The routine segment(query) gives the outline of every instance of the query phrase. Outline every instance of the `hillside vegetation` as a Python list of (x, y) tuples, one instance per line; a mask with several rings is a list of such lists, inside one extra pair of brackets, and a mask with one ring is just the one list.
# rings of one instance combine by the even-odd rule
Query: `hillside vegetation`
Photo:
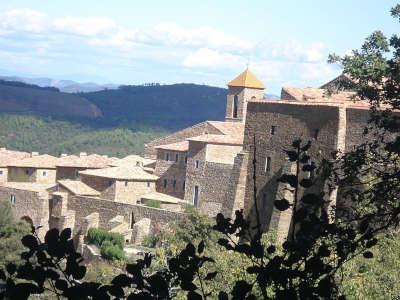
[(61, 117), (68, 120), (85, 119), (92, 119), (100, 117), (102, 114), (100, 110), (92, 103), (86, 99), (75, 94), (63, 93), (53, 88), (42, 88), (37, 86), (16, 82), (0, 81), (0, 112), (5, 113), (10, 113), (33, 114), (57, 117)]
[(112, 156), (123, 156), (128, 154), (139, 153), (143, 152), (143, 144), (162, 135), (167, 133), (160, 128), (149, 128), (138, 131), (134, 131), (129, 129), (115, 128), (98, 129), (77, 123), (55, 120), (51, 118), (46, 118), (28, 115), (16, 115), (0, 114), (0, 146), (18, 150), (31, 151), (35, 151), (57, 155), (64, 153), (78, 153), (82, 151), (90, 153), (106, 154)]
[(124, 125), (132, 128), (136, 128), (143, 125), (161, 127), (171, 130), (187, 127), (205, 120), (222, 120), (225, 115), (226, 90), (221, 88), (191, 84), (182, 84), (164, 85), (152, 84), (154, 85), (130, 86), (122, 86), (117, 89), (111, 90), (106, 90), (95, 92), (78, 94), (89, 100), (102, 110), (103, 118), (96, 120), (104, 126), (113, 126)]

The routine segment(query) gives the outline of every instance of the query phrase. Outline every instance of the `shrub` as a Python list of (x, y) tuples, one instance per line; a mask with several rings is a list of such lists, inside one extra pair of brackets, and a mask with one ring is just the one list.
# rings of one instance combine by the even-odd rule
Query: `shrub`
[(142, 246), (150, 248), (154, 248), (155, 247), (157, 242), (157, 238), (156, 235), (152, 234), (148, 234), (150, 235), (145, 236), (141, 244)]
[(126, 258), (123, 249), (118, 246), (107, 240), (105, 240), (102, 244), (100, 250), (101, 256), (106, 259), (109, 260), (125, 260)]
[(143, 203), (146, 206), (157, 208), (160, 208), (161, 206), (161, 202), (157, 200), (149, 199), (148, 200), (144, 200)]
[(87, 235), (86, 239), (88, 243), (98, 245), (96, 246), (101, 247), (104, 242), (108, 241), (112, 244), (119, 247), (122, 250), (125, 244), (125, 243), (123, 235), (119, 233), (114, 233), (106, 231), (108, 230), (97, 228), (90, 228)]

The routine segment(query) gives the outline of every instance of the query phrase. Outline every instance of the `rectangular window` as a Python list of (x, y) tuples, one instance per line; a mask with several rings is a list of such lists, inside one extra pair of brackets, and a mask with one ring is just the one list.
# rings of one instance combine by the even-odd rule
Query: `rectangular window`
[(108, 184), (109, 187), (113, 185), (113, 181), (111, 179), (110, 181), (109, 179)]
[(196, 160), (195, 163), (195, 168), (198, 169), (199, 167), (199, 165), (200, 161), (198, 160)]
[(163, 187), (166, 188), (167, 186), (167, 179), (164, 179), (163, 182)]
[(275, 135), (276, 131), (276, 126), (271, 126), (270, 133), (271, 135)]
[(42, 174), (45, 178), (47, 175), (47, 171), (43, 171)]
[(316, 129), (314, 131), (314, 135), (313, 137), (316, 141), (318, 139), (319, 131), (320, 130)]
[(169, 161), (169, 155), (168, 151), (165, 155), (165, 160), (168, 161)]
[(128, 185), (128, 181), (125, 181), (124, 183), (126, 188)]
[(79, 178), (79, 172), (77, 169), (75, 172), (75, 178)]
[(30, 175), (30, 173), (29, 169), (26, 169), (25, 172), (26, 175)]
[(149, 182), (147, 182), (147, 187), (150, 187), (151, 185), (151, 183)]
[(184, 192), (185, 188), (185, 181), (183, 181), (182, 189)]
[(3, 171), (1, 169), (0, 171), (0, 175), (3, 175)]
[(188, 160), (187, 156), (185, 156), (185, 164), (187, 164), (187, 160)]
[(10, 197), (10, 203), (13, 205), (15, 205), (16, 201), (16, 199), (15, 195), (11, 194)]
[(199, 186), (195, 185), (194, 188), (193, 199), (193, 203), (196, 207), (198, 205), (199, 197)]
[(271, 170), (271, 157), (267, 156), (269, 157), (266, 157), (265, 161), (264, 172), (267, 173)]

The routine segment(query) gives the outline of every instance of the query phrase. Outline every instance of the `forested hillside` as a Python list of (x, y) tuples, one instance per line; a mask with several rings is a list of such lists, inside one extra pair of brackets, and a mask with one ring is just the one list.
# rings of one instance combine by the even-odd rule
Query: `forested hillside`
[(95, 105), (86, 99), (75, 94), (64, 93), (60, 92), (56, 88), (48, 87), (45, 88), (33, 85), (17, 82), (13, 82), (0, 80), (0, 112), (5, 113), (11, 113), (32, 114), (57, 117), (68, 120), (87, 119), (89, 120), (101, 117), (102, 113)]
[(167, 133), (160, 128), (152, 128), (142, 129), (138, 131), (117, 128), (99, 129), (77, 123), (55, 120), (51, 118), (45, 118), (36, 116), (22, 115), (14, 115), (0, 114), (0, 146), (18, 150), (31, 151), (35, 151), (57, 155), (64, 153), (78, 153), (82, 151), (90, 153), (106, 154), (113, 156), (122, 156), (127, 154), (140, 153), (143, 151), (143, 143)]
[(128, 86), (122, 86), (117, 89), (111, 90), (106, 90), (95, 92), (78, 94), (93, 102), (93, 103), (102, 110), (103, 117), (97, 121), (107, 126), (115, 126), (122, 125), (134, 128), (141, 125), (162, 127), (171, 130), (175, 130), (189, 126), (205, 120), (223, 120), (225, 115), (226, 90), (221, 88), (207, 86), (203, 85), (187, 84), (160, 85), (155, 84), (154, 85)]

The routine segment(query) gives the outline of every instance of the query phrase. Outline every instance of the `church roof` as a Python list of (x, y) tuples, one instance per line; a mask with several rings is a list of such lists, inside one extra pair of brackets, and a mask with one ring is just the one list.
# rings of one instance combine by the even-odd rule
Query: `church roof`
[(228, 83), (227, 85), (230, 87), (243, 87), (259, 89), (265, 89), (265, 85), (259, 80), (256, 77), (249, 69), (246, 69), (245, 71), (240, 74), (235, 78)]

